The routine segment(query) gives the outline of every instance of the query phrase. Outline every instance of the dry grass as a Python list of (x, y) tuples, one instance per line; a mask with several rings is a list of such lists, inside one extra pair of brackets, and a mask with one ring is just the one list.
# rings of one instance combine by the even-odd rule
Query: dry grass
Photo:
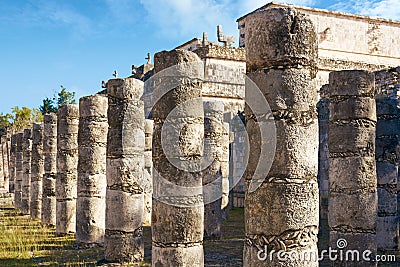
[(25, 216), (16, 211), (15, 210), (0, 210), (0, 266), (91, 266), (95, 266), (97, 261), (103, 257), (103, 248), (92, 248), (79, 250), (74, 245), (74, 236), (55, 236), (55, 228), (43, 226), (39, 221), (30, 220), (29, 216)]

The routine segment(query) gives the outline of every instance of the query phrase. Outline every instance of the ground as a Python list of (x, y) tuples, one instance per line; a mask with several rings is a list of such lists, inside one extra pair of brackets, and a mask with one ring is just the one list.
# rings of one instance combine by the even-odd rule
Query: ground
[[(55, 228), (42, 226), (40, 222), (32, 220), (27, 215), (23, 215), (11, 207), (10, 204), (5, 204), (0, 201), (0, 267), (44, 266), (97, 266), (103, 264), (104, 254), (104, 247), (98, 247), (80, 248), (75, 244), (74, 235), (60, 237), (55, 235)], [(218, 241), (204, 241), (205, 259), (205, 267), (236, 266), (242, 266), (242, 254), (244, 239), (244, 214), (242, 208), (235, 208), (229, 212), (229, 218), (224, 222), (222, 227), (223, 237)], [(140, 266), (151, 266), (151, 231), (150, 227), (144, 227), (145, 253), (145, 257)], [(319, 247), (328, 247), (328, 229), (326, 220), (321, 220), (321, 231), (319, 237)], [(389, 265), (388, 263), (377, 266), (400, 266), (399, 262)], [(330, 266), (329, 262), (320, 262), (320, 267)]]

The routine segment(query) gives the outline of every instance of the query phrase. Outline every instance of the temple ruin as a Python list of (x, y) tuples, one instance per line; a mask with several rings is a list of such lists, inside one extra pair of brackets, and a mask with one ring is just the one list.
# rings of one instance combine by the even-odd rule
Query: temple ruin
[[(209, 240), (216, 242), (225, 236), (220, 227), (232, 208), (244, 208), (243, 266), (318, 266), (318, 250), (328, 248), (370, 251), (372, 255), (399, 252), (400, 178), (400, 22), (271, 2), (238, 19), (239, 48), (231, 46), (234, 38), (223, 34), (222, 27), (218, 26), (218, 42), (209, 41), (207, 33), (201, 38), (195, 38), (171, 50), (155, 53), (153, 62), (149, 53), (145, 64), (132, 67), (132, 76), (124, 78), (115, 77), (103, 83), (103, 92), (80, 98), (79, 105), (69, 104), (60, 106), (57, 114), (45, 114), (43, 124), (35, 124), (19, 133), (6, 129), (0, 131), (0, 190), (12, 193), (15, 209), (46, 225), (55, 226), (58, 235), (76, 234), (76, 243), (104, 247), (104, 261), (110, 264), (140, 264), (145, 254), (143, 227), (151, 227), (152, 266), (204, 266), (204, 241)], [(310, 258), (281, 260), (277, 254), (267, 258), (267, 250), (299, 254), (309, 253)], [(376, 266), (376, 262), (364, 260), (351, 266)], [(329, 244), (322, 244), (317, 240), (320, 234), (328, 235)], [(340, 261), (333, 264), (345, 266)]]

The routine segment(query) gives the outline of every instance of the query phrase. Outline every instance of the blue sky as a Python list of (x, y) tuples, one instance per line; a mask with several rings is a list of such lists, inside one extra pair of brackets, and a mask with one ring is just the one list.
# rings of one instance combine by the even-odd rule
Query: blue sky
[[(207, 31), (210, 40), (216, 41), (216, 24), (222, 24), (226, 34), (238, 36), (237, 26), (235, 20), (239, 17), (269, 2), (260, 0), (94, 0), (0, 0), (0, 113), (8, 113), (13, 106), (39, 107), (43, 98), (52, 96), (62, 85), (71, 91), (75, 91), (77, 98), (95, 93), (101, 89), (101, 81), (111, 78), (114, 70), (119, 72), (120, 77), (130, 76), (132, 64), (139, 65), (144, 63), (147, 52), (154, 53), (158, 51), (169, 50), (195, 37), (201, 37), (203, 31)], [(400, 20), (400, 0), (376, 0), (372, 1), (358, 0), (329, 1), (323, 0), (294, 0), (284, 2), (307, 6)]]

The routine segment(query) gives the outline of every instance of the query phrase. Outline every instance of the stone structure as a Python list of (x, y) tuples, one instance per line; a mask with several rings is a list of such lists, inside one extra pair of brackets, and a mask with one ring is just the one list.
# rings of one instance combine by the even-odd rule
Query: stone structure
[(143, 81), (132, 78), (112, 79), (108, 81), (108, 119), (109, 127), (107, 143), (107, 175), (105, 241), (105, 259), (110, 262), (129, 264), (136, 264), (143, 260), (144, 253), (144, 246), (142, 232), (142, 224), (144, 200), (143, 191), (144, 153), (145, 136), (144, 131), (144, 109), (143, 102), (139, 100), (143, 93)]
[(106, 162), (107, 140), (108, 125), (107, 116), (108, 100), (107, 96), (99, 95), (91, 95), (93, 96), (82, 97), (79, 102), (79, 128), (78, 141), (79, 147), (78, 152), (79, 158), (78, 165), (76, 223), (76, 238), (77, 242), (103, 244), (105, 231), (106, 189), (107, 185), (106, 174)]
[[(400, 21), (395, 21), (368, 17), (359, 15), (349, 14), (305, 7), (295, 6), (297, 10), (308, 15), (314, 24), (318, 35), (318, 67), (317, 84), (318, 88), (329, 82), (329, 72), (347, 69), (377, 70), (392, 66), (393, 67), (400, 65), (400, 52), (398, 48), (400, 45)], [(245, 33), (247, 25), (246, 21), (251, 13), (242, 17), (237, 20), (240, 33), (239, 42), (240, 47), (247, 45), (248, 39)], [(264, 5), (253, 12), (276, 7), (287, 7), (292, 5), (274, 2)]]
[(42, 186), (44, 170), (43, 144), (43, 125), (34, 123), (32, 130), (32, 148), (31, 167), (30, 206), (30, 215), (32, 219), (41, 219), (42, 197)]
[(320, 100), (317, 105), (318, 115), (319, 135), (318, 170), (318, 178), (320, 193), (320, 214), (321, 218), (326, 219), (328, 218), (328, 207), (329, 185), (329, 161), (328, 138), (329, 116), (329, 98), (328, 93), (329, 89), (329, 85), (323, 85), (320, 90)]
[(153, 109), (154, 128), (153, 139), (153, 163), (154, 167), (153, 180), (152, 227), (152, 266), (204, 266), (203, 235), (204, 207), (202, 193), (202, 181), (200, 163), (202, 156), (204, 125), (203, 105), (201, 100), (203, 67), (200, 58), (192, 52), (180, 50), (158, 52), (154, 59), (156, 82), (154, 91), (155, 101)]
[(230, 169), (230, 163), (229, 165), (230, 157), (230, 133), (229, 135), (230, 124), (225, 122), (223, 125), (222, 137), (221, 144), (222, 148), (221, 167), (222, 189), (222, 196), (221, 201), (222, 215), (223, 219), (227, 219), (229, 214), (229, 203), (230, 181), (229, 177)]
[(52, 225), (56, 226), (56, 196), (55, 192), (56, 186), (57, 164), (57, 114), (51, 113), (44, 115), (43, 138), (44, 171), (43, 182), (42, 187), (42, 205), (41, 220), (43, 224)]
[(22, 146), (23, 154), (23, 169), (22, 188), (22, 192), (21, 209), (22, 213), (27, 214), (31, 213), (30, 212), (30, 195), (31, 173), (31, 165), (32, 143), (32, 130), (30, 129), (24, 129), (23, 134), (23, 142)]
[(9, 188), (9, 192), (14, 192), (15, 181), (16, 179), (16, 169), (15, 165), (16, 155), (16, 134), (13, 134), (10, 139), (10, 165), (9, 163), (10, 169), (10, 173)]
[(4, 165), (3, 158), (2, 143), (3, 136), (0, 135), (0, 189), (3, 188), (4, 188), (5, 177), (4, 168), (3, 170)]
[[(329, 208), (328, 220), (330, 231), (330, 248), (342, 248), (340, 240), (345, 239), (347, 243), (346, 249), (362, 251), (369, 250), (376, 254), (377, 188), (377, 183), (375, 163), (375, 145), (376, 107), (374, 97), (374, 74), (368, 71), (339, 71), (330, 74), (329, 93), (330, 107), (329, 130)], [(376, 263), (369, 263), (362, 260), (353, 266), (376, 266)]]
[[(9, 172), (9, 151), (8, 147), (9, 147), (8, 141), (8, 137), (7, 133), (1, 137), (2, 160), (3, 168), (3, 172), (4, 180), (3, 185), (4, 189), (8, 191), (9, 189), (9, 181), (10, 177)], [(0, 174), (1, 176), (1, 172)]]
[(17, 134), (16, 135), (16, 158), (15, 162), (16, 172), (16, 177), (14, 191), (14, 204), (15, 208), (20, 210), (22, 207), (22, 190), (23, 168), (23, 147), (22, 149), (23, 141), (23, 133), (19, 133)]
[[(223, 140), (224, 124), (223, 120), (224, 106), (222, 102), (218, 101), (206, 101), (203, 103), (204, 109), (204, 135), (205, 139), (204, 150), (204, 155), (205, 161), (208, 166), (203, 171), (202, 180), (203, 178), (203, 196), (206, 204), (204, 206), (204, 239), (218, 240), (221, 236), (222, 212), (222, 172), (223, 150)], [(214, 198), (218, 196), (218, 200)]]
[(144, 156), (145, 160), (144, 165), (144, 182), (143, 186), (144, 194), (144, 202), (143, 223), (145, 225), (151, 225), (151, 221), (152, 199), (152, 192), (153, 172), (152, 153), (152, 149), (153, 127), (153, 120), (147, 119), (145, 121), (145, 147)]
[(394, 251), (399, 249), (399, 239), (398, 204), (399, 166), (400, 144), (400, 79), (399, 81), (400, 68), (380, 71), (375, 74), (376, 80), (376, 93), (377, 117), (376, 140), (376, 147), (375, 151), (378, 191), (378, 208), (377, 231), (377, 246), (379, 250)]
[[(249, 160), (246, 172), (245, 222), (246, 236), (243, 258), (245, 266), (318, 266), (317, 238), (319, 219), (318, 207), (319, 199), (317, 179), (318, 139), (318, 127), (316, 110), (317, 92), (314, 81), (317, 55), (317, 36), (312, 21), (306, 16), (294, 9), (280, 7), (256, 11), (246, 18), (246, 39), (247, 75), (256, 84), (270, 106), (272, 115), (252, 107), (246, 108), (246, 125), (250, 143)], [(271, 131), (274, 124), (276, 128), (276, 153), (269, 173), (255, 171), (259, 163), (264, 169), (268, 162), (259, 162), (261, 158), (266, 158), (262, 149), (269, 141), (275, 141), (262, 136), (263, 132)], [(259, 259), (260, 251), (266, 251), (277, 250), (302, 254), (307, 250), (309, 257), (301, 259), (295, 257), (281, 262), (276, 255), (271, 258), (261, 253), (265, 258)], [(246, 99), (255, 98), (246, 86)], [(256, 189), (251, 187), (255, 184), (260, 186)]]
[(79, 116), (79, 109), (77, 105), (73, 104), (60, 105), (58, 110), (57, 133), (57, 167), (56, 190), (56, 233), (63, 234), (74, 233), (76, 225), (76, 209), (77, 187), (77, 175), (78, 153), (78, 138)]

